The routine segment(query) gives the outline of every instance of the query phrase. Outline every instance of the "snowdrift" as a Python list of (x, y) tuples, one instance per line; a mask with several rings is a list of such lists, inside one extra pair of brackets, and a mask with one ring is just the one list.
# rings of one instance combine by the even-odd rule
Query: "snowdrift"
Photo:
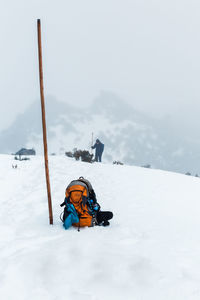
[[(13, 300), (57, 299), (62, 300), (77, 300), (124, 299), (128, 300), (139, 299), (147, 300), (174, 299), (200, 299), (200, 259), (199, 255), (200, 247), (200, 239), (199, 235), (200, 221), (199, 215), (200, 205), (200, 179), (174, 173), (127, 166), (82, 163), (66, 157), (49, 156), (50, 175), (54, 217), (54, 226), (49, 225), (44, 165), (42, 157), (32, 157), (30, 161), (17, 162), (18, 167), (14, 170), (11, 164), (16, 164), (12, 156), (0, 155), (0, 202), (1, 206), (0, 215), (0, 299)], [(75, 227), (65, 231), (62, 226), (59, 216), (62, 210), (58, 205), (63, 201), (66, 186), (71, 180), (83, 176), (91, 181), (97, 194), (97, 198), (103, 210), (111, 210), (115, 214), (110, 227), (83, 228), (79, 233)]]

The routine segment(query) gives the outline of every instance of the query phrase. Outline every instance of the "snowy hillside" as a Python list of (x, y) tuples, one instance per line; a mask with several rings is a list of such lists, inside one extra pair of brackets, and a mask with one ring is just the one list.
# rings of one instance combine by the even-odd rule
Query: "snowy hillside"
[[(94, 133), (94, 139), (99, 138), (105, 145), (105, 151), (103, 156), (104, 162), (111, 162), (119, 160), (126, 164), (142, 166), (148, 164), (155, 168), (185, 173), (189, 171), (193, 174), (199, 174), (200, 170), (197, 161), (199, 160), (200, 144), (198, 140), (188, 140), (188, 136), (184, 134), (180, 135), (176, 132), (172, 122), (167, 122), (167, 120), (154, 120), (136, 110), (130, 105), (119, 98), (114, 94), (107, 92), (102, 92), (94, 101), (91, 106), (82, 108), (69, 105), (63, 102), (59, 102), (51, 97), (46, 97), (46, 113), (47, 121), (49, 153), (53, 153), (62, 154), (66, 151), (71, 151), (75, 148), (89, 150), (92, 142), (92, 133)], [(43, 153), (42, 144), (41, 113), (39, 98), (25, 113), (19, 116), (10, 128), (0, 133), (0, 153), (14, 153), (23, 147), (35, 148), (37, 154)]]
[[(17, 162), (18, 168), (13, 170), (12, 165), (16, 163), (11, 156), (0, 155), (0, 199), (1, 203), (0, 218), (0, 299), (11, 300), (52, 300), (56, 299), (65, 300), (102, 300), (121, 299), (166, 300), (172, 299), (181, 300), (191, 300), (200, 299), (200, 261), (199, 257), (200, 245), (199, 230), (200, 226), (199, 209), (200, 182), (198, 178), (166, 172), (133, 167), (102, 164), (89, 164), (75, 161), (65, 157), (52, 156), (49, 159), (54, 217), (54, 226), (48, 225), (48, 213), (43, 161), (42, 157), (37, 156), (28, 161)], [(63, 200), (66, 185), (72, 180), (77, 178), (81, 175), (89, 179), (95, 188), (98, 200), (103, 210), (112, 210), (114, 214), (110, 227), (83, 228), (79, 233), (75, 227), (65, 231), (62, 226), (59, 216), (62, 210), (59, 205)]]

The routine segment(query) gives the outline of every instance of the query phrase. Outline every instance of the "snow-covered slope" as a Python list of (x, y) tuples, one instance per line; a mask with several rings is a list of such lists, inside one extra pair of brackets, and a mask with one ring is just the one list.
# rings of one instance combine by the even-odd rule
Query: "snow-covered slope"
[[(66, 157), (49, 157), (50, 172), (54, 218), (54, 226), (49, 226), (48, 221), (48, 213), (43, 158), (38, 156), (34, 157), (29, 161), (17, 162), (18, 168), (13, 170), (12, 165), (16, 163), (11, 156), (0, 155), (0, 199), (1, 203), (0, 218), (0, 299), (11, 300), (52, 300), (57, 299), (86, 300), (116, 299), (171, 300), (200, 299), (200, 260), (199, 256), (200, 246), (199, 230), (200, 226), (199, 209), (200, 182), (198, 178), (155, 170), (134, 167), (100, 164), (89, 164), (75, 161)], [(63, 200), (66, 185), (72, 180), (82, 175), (91, 180), (96, 192), (102, 210), (112, 210), (114, 214), (110, 227), (104, 227), (84, 228), (79, 232), (74, 228), (64, 231), (59, 216), (62, 210), (59, 205)]]
[[(189, 171), (194, 175), (200, 173), (199, 166), (196, 161), (199, 161), (200, 146), (199, 139), (195, 140), (189, 139), (188, 135), (181, 135), (176, 132), (172, 122), (166, 120), (155, 120), (138, 111), (115, 95), (108, 92), (102, 92), (89, 107), (78, 108), (65, 103), (56, 101), (51, 97), (46, 97), (46, 111), (48, 135), (48, 145), (49, 153), (55, 153), (60, 154), (66, 151), (71, 151), (75, 148), (89, 150), (92, 142), (92, 133), (94, 133), (94, 139), (99, 138), (105, 145), (105, 150), (103, 156), (104, 162), (111, 162), (119, 160), (126, 164), (142, 166), (148, 164), (155, 168), (185, 173)], [(11, 127), (0, 133), (0, 153), (14, 153), (23, 147), (35, 148), (37, 154), (43, 153), (42, 144), (41, 113), (39, 98), (26, 112), (18, 117)]]

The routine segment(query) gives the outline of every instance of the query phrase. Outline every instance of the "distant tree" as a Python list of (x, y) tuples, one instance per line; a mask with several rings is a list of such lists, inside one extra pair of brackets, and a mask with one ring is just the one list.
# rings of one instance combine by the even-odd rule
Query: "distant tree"
[(21, 155), (19, 155), (19, 159), (16, 155), (14, 158), (15, 160), (24, 161), (30, 160), (30, 158), (28, 157), (21, 157)]
[(81, 150), (76, 150), (75, 152), (74, 150), (73, 157), (77, 160), (79, 160), (81, 157)]
[(113, 161), (113, 164), (122, 165), (123, 165), (123, 163), (119, 161)]
[(66, 156), (71, 158), (75, 158), (76, 161), (80, 160), (84, 162), (87, 162), (92, 163), (94, 161), (93, 158), (93, 154), (90, 154), (90, 152), (86, 150), (77, 150), (77, 148), (75, 148), (74, 147), (73, 152), (69, 151), (66, 151), (65, 154)]
[(186, 172), (185, 175), (191, 176), (191, 173), (190, 172)]
[(149, 164), (145, 164), (147, 165), (143, 165), (142, 167), (147, 168), (151, 168), (151, 165)]
[(65, 151), (65, 155), (68, 157), (72, 157), (71, 158), (73, 157), (73, 153), (70, 151), (66, 152)]
[(90, 154), (89, 151), (85, 150), (77, 150), (73, 153), (73, 157), (77, 160), (81, 159), (81, 161), (86, 162), (92, 163), (93, 161), (93, 154)]

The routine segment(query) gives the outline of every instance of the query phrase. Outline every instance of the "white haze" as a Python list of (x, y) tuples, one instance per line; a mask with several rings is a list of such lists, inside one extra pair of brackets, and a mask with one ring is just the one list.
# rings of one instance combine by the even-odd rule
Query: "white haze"
[(45, 94), (54, 95), (58, 100), (82, 106), (89, 105), (102, 89), (114, 92), (136, 108), (158, 117), (168, 115), (177, 129), (195, 136), (198, 132), (200, 107), (199, 102), (200, 62), (199, 57), (200, 49), (199, 24), (200, 3), (196, 0), (174, 0), (164, 1), (152, 0), (120, 1), (114, 0), (56, 1), (21, 0), (17, 1), (1, 0), (0, 21), (1, 34), (0, 77), (1, 84), (0, 91), (1, 110), (0, 121), (0, 130), (8, 127), (17, 115), (22, 112), (33, 102), (38, 101), (39, 97), (36, 18), (41, 18), (42, 26), (45, 90)]

